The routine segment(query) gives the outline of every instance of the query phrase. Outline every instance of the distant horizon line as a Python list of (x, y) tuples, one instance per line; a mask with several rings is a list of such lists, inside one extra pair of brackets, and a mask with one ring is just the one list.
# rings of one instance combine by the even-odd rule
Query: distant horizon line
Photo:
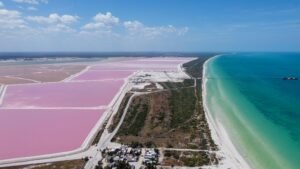
[(148, 51), (144, 50), (146, 51), (0, 51), (0, 54), (11, 53), (50, 53), (299, 53), (300, 51)]

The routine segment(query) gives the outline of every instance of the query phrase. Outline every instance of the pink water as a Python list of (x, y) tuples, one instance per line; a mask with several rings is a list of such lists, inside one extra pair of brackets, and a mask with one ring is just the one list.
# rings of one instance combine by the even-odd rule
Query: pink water
[(79, 148), (86, 138), (88, 134), (102, 115), (104, 110), (6, 110), (0, 109), (0, 137), (1, 135), (0, 144), (0, 160), (21, 157), (33, 156), (70, 151)]
[[(125, 60), (112, 63), (101, 64), (94, 66), (90, 70), (75, 78), (73, 82), (22, 85), (8, 86), (2, 105), (0, 107), (0, 160), (21, 157), (26, 157), (56, 153), (74, 150), (80, 147), (96, 123), (103, 114), (104, 110), (83, 110), (85, 108), (108, 105), (110, 103), (124, 83), (124, 80), (89, 81), (90, 80), (123, 79), (127, 77), (135, 71), (139, 70), (152, 71), (177, 71), (177, 65), (187, 60), (179, 60), (172, 58), (143, 58), (145, 59)], [(56, 109), (34, 109), (39, 107), (50, 107)], [(68, 107), (77, 107), (78, 109), (69, 110)], [(78, 80), (88, 80), (84, 82), (78, 82)], [(16, 108), (33, 108), (31, 109), (18, 109)], [(1, 109), (2, 108), (13, 108), (11, 109)], [(60, 107), (64, 107), (63, 111)]]
[(142, 61), (163, 61), (161, 62), (168, 61), (176, 61), (187, 62), (192, 60), (196, 58), (186, 57), (182, 58), (174, 57), (153, 57), (151, 58), (142, 58), (137, 60)]
[(140, 64), (137, 62), (131, 62), (133, 63), (128, 63), (110, 64), (112, 65), (108, 64), (104, 65), (105, 64), (100, 64), (91, 68), (91, 70), (96, 70), (100, 71), (107, 70), (125, 70), (136, 71), (140, 70), (149, 71), (177, 71), (177, 63), (176, 65), (158, 64), (150, 64), (143, 63), (145, 64)]
[(27, 107), (94, 107), (104, 105), (108, 105), (120, 89), (124, 82), (123, 80), (112, 80), (110, 81), (99, 81), (81, 82), (59, 83), (35, 84), (30, 85), (26, 85), (8, 86), (3, 102), (1, 107), (10, 107), (14, 108)]
[(133, 73), (133, 71), (118, 71), (114, 70), (102, 71), (95, 71), (91, 70), (82, 74), (74, 79), (72, 80), (97, 80), (114, 79), (123, 79), (127, 77)]
[(190, 58), (183, 59), (179, 59), (175, 60), (174, 58), (145, 58), (141, 59), (137, 59), (125, 60), (120, 61), (117, 63), (107, 63), (103, 64), (103, 63), (92, 67), (91, 70), (132, 70), (157, 71), (177, 71), (177, 67), (180, 63), (181, 64), (190, 59)]
[(141, 70), (148, 71), (177, 71), (177, 68), (175, 67), (148, 67), (144, 66), (138, 67), (110, 67), (97, 66), (93, 67), (93, 70), (128, 70), (137, 71)]
[(160, 65), (173, 66), (175, 67), (180, 64), (184, 63), (184, 61), (180, 60), (139, 60), (135, 61), (127, 61), (123, 63), (141, 64), (148, 65), (148, 64), (155, 65)]

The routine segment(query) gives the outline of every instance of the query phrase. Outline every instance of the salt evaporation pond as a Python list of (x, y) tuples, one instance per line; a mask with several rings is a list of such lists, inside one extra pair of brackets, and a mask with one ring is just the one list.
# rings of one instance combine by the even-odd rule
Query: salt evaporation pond
[(74, 81), (89, 80), (99, 80), (116, 79), (122, 79), (126, 78), (131, 75), (134, 71), (126, 71), (110, 70), (105, 71), (107, 70), (98, 71), (94, 70), (90, 70), (86, 72), (75, 78), (74, 77)]
[(124, 83), (124, 80), (115, 80), (111, 81), (98, 81), (80, 82), (58, 83), (34, 84), (26, 85), (22, 85), (8, 86), (3, 102), (1, 106), (4, 107), (20, 108), (21, 107), (93, 107), (105, 105), (108, 105)]
[(22, 157), (34, 156), (69, 151), (79, 148), (86, 138), (93, 127), (103, 114), (104, 110), (83, 110), (79, 109), (75, 110), (52, 110), (30, 109), (32, 110), (24, 109), (0, 109), (0, 134), (1, 138), (0, 145), (0, 160)]

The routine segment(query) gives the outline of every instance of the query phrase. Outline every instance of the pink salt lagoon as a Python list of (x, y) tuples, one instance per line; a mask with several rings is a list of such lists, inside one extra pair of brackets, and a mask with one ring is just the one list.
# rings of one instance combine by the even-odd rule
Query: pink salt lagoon
[(36, 156), (69, 151), (74, 150), (80, 147), (92, 129), (103, 114), (104, 110), (27, 110), (20, 110), (14, 109), (6, 110), (0, 109), (0, 132), (1, 138), (0, 143), (0, 160), (22, 157)]
[(103, 64), (103, 63), (92, 67), (91, 70), (135, 70), (154, 71), (178, 71), (177, 66), (191, 60), (191, 58), (175, 58), (169, 57), (171, 58), (148, 58), (136, 59), (124, 60), (120, 61), (117, 63), (111, 62), (113, 63), (107, 63)]
[(134, 71), (126, 71), (110, 70), (106, 70), (98, 71), (94, 70), (90, 70), (82, 74), (74, 79), (75, 81), (82, 80), (99, 80), (116, 79), (122, 79), (126, 78), (131, 75)]
[(184, 63), (192, 60), (196, 58), (188, 57), (180, 57), (182, 58), (174, 57), (157, 57), (159, 58), (155, 57), (151, 57), (153, 58), (146, 58), (136, 59), (139, 61), (160, 61), (164, 62), (164, 61), (168, 62), (169, 61), (179, 61), (184, 62)]
[(96, 70), (100, 71), (107, 70), (119, 70), (136, 71), (142, 70), (147, 71), (177, 71), (177, 63), (176, 65), (158, 64), (149, 64), (143, 63), (145, 64), (140, 64), (137, 62), (131, 63), (127, 63), (123, 62), (125, 63), (115, 64), (110, 64), (102, 65), (102, 64), (95, 66), (92, 67), (91, 70)]
[(1, 107), (8, 108), (18, 108), (53, 107), (95, 107), (99, 106), (108, 105), (117, 93), (123, 84), (125, 80), (110, 80), (108, 81), (99, 81), (79, 82), (57, 83), (36, 84), (8, 86), (3, 102)]
[(138, 60), (134, 61), (124, 61), (123, 63), (141, 64), (148, 65), (146, 64), (155, 65), (162, 65), (173, 66), (175, 67), (180, 64), (184, 63), (184, 61), (180, 60)]
[[(124, 83), (124, 79), (136, 71), (142, 70), (147, 71), (177, 71), (177, 65), (187, 61), (191, 58), (184, 59), (172, 58), (147, 58), (139, 59), (133, 58), (129, 59), (125, 59), (108, 61), (104, 63), (100, 63), (96, 65), (92, 65), (90, 70), (87, 71), (68, 82), (43, 83), (15, 85), (8, 85), (2, 104), (0, 106), (0, 160), (51, 154), (75, 150), (81, 146), (97, 122), (103, 116), (104, 109), (99, 109), (99, 106), (107, 106), (113, 99), (121, 88)], [(81, 67), (67, 71), (65, 68), (66, 64), (61, 66), (51, 68), (50, 72), (62, 69), (61, 72), (65, 72), (63, 78), (59, 78), (60, 81), (84, 68)], [(56, 74), (52, 73), (53, 77), (49, 75), (41, 75), (42, 79), (37, 79), (43, 82), (47, 82), (54, 77), (58, 79)], [(15, 72), (14, 68), (10, 67), (9, 71)], [(3, 72), (3, 77), (7, 74)], [(34, 73), (34, 77), (39, 76)], [(28, 78), (32, 76), (24, 76)], [(8, 69), (4, 68), (3, 69), (8, 71)]]

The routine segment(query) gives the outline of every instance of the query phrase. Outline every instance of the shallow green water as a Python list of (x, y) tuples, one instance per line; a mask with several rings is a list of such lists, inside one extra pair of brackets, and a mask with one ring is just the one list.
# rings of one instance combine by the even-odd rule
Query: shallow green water
[(236, 147), (253, 168), (258, 169), (280, 169), (284, 168), (291, 169), (300, 169), (300, 81), (286, 81), (281, 79), (286, 76), (293, 76), (300, 77), (300, 54), (294, 53), (244, 53), (240, 54), (225, 55), (211, 59), (207, 64), (206, 73), (207, 83), (206, 87), (207, 95), (207, 105), (214, 119), (221, 121)]

